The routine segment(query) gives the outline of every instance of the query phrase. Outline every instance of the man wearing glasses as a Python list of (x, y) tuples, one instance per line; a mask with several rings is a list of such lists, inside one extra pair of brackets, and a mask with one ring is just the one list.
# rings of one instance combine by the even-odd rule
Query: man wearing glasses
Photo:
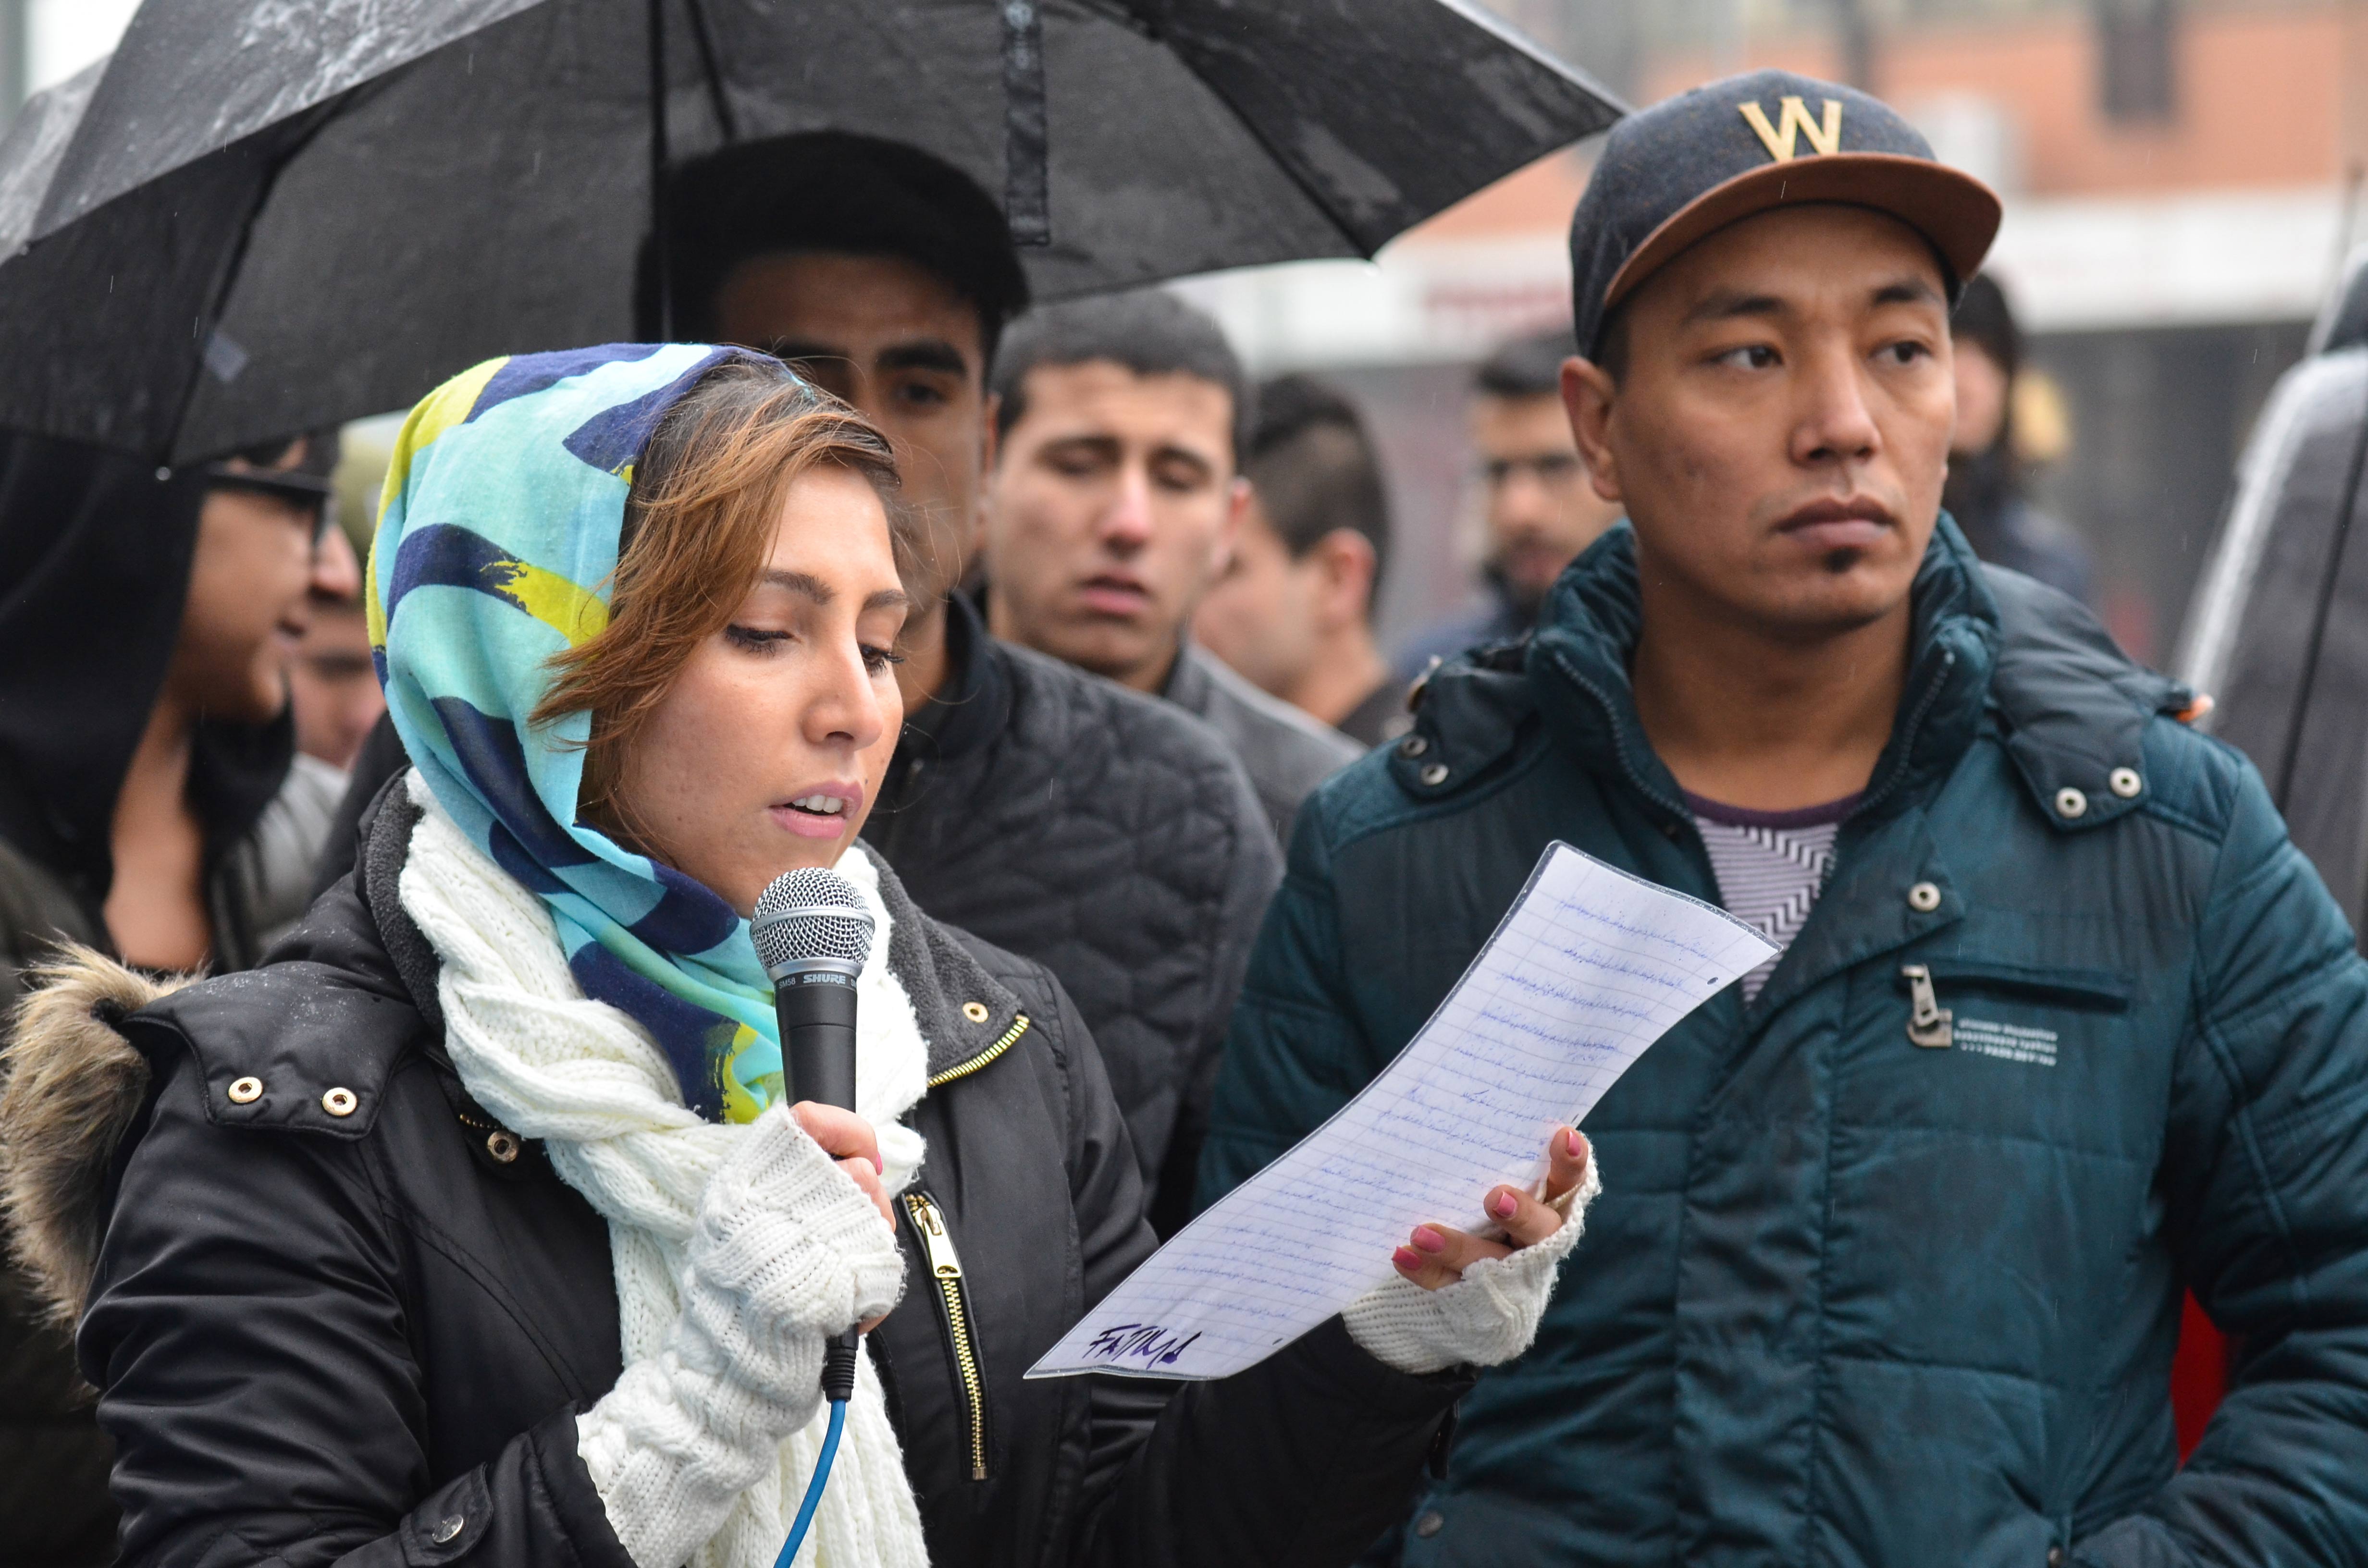
[[(336, 796), (319, 772), (294, 772), (287, 672), (315, 591), (350, 596), (359, 586), (350, 551), (321, 551), (336, 436), (331, 432), (269, 444), (212, 463), (169, 471), (97, 449), (22, 436), (0, 436), (0, 1006), (14, 1003), (24, 970), (71, 939), (160, 972), (246, 968), (302, 910)], [(68, 1336), (38, 1320), (12, 1269), (0, 1266), (0, 1567), (97, 1568), (114, 1557), (115, 1513), (106, 1492), (111, 1453), (75, 1372)]]
[[(288, 672), (309, 625), (313, 594), (351, 597), (360, 586), (350, 551), (324, 551), (337, 439), (334, 431), (267, 445), (203, 466), (197, 528), (180, 625), (159, 690), (117, 800), (111, 833), (115, 874), (104, 905), (108, 930), (128, 958), (154, 968), (245, 967), (267, 939), (302, 912), (313, 860), (336, 801), (324, 784), (313, 791), (327, 797), (290, 824), (267, 812), (244, 822), (209, 822), (210, 806), (230, 807), (228, 817), (247, 815), (222, 795), (223, 788), (276, 801), (290, 775), (292, 745)], [(221, 836), (232, 827), (270, 863), (244, 865)], [(226, 767), (239, 778), (214, 778)]]
[(1396, 667), (1406, 680), (1417, 679), (1434, 658), (1450, 658), (1467, 648), (1515, 642), (1530, 631), (1549, 588), (1566, 564), (1621, 517), (1621, 506), (1597, 496), (1574, 441), (1559, 393), (1560, 365), (1574, 353), (1570, 333), (1560, 331), (1517, 339), (1501, 347), (1475, 371), (1468, 417), (1486, 540), (1482, 570), (1486, 603), (1416, 631), (1401, 650)]

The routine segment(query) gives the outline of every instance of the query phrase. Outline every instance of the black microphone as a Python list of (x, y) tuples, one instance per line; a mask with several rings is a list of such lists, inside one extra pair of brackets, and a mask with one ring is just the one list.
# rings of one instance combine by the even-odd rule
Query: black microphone
[(773, 983), (788, 1098), (855, 1108), (857, 981), (872, 942), (873, 923), (855, 887), (834, 870), (808, 868), (787, 872), (769, 884), (757, 901), (750, 933), (762, 965)]
[[(752, 941), (774, 990), (788, 1099), (855, 1109), (857, 982), (872, 943), (874, 924), (854, 885), (834, 870), (806, 867), (785, 873), (765, 888), (751, 918)], [(852, 1396), (859, 1335), (851, 1327), (833, 1341), (826, 1353), (822, 1383), (826, 1398), (842, 1403)]]

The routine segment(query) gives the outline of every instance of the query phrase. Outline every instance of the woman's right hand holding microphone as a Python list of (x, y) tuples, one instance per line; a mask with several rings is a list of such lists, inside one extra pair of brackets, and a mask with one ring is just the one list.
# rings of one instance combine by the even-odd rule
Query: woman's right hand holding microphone
[(578, 1420), (579, 1449), (620, 1542), (641, 1568), (674, 1568), (720, 1527), (739, 1495), (779, 1460), (779, 1444), (817, 1414), (825, 1341), (850, 1326), (874, 1323), (894, 1306), (903, 1287), (904, 1261), (891, 1224), (872, 1129), (851, 1112), (803, 1104), (764, 1112), (706, 1185), (686, 1255), (678, 1312), (662, 1351), (628, 1368), (617, 1385)]

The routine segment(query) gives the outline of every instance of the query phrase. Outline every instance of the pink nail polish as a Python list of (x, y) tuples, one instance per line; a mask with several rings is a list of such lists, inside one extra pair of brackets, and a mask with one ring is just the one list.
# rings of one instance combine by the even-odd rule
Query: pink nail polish
[(1574, 1158), (1579, 1158), (1584, 1153), (1584, 1147), (1579, 1134), (1574, 1130), (1565, 1134), (1567, 1153)]
[(1500, 1193), (1491, 1201), (1491, 1210), (1497, 1218), (1506, 1219), (1509, 1218), (1517, 1211), (1518, 1204), (1510, 1193)]
[(1402, 1246), (1394, 1250), (1393, 1262), (1397, 1267), (1410, 1273), (1418, 1270), (1422, 1265), (1421, 1257), (1409, 1248)]
[(1444, 1250), (1446, 1245), (1446, 1238), (1442, 1233), (1429, 1226), (1420, 1226), (1412, 1233), (1413, 1244), (1424, 1252), (1436, 1254)]

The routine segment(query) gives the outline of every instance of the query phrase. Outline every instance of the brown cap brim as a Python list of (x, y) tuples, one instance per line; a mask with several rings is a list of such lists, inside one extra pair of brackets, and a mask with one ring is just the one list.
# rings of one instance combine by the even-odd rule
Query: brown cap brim
[(1602, 307), (1608, 312), (1685, 249), (1716, 231), (1746, 218), (1782, 207), (1835, 202), (1866, 208), (1895, 217), (1927, 237), (1961, 282), (1977, 272), (1999, 227), (2003, 210), (1998, 195), (1980, 180), (1933, 160), (1892, 153), (1842, 153), (1796, 158), (1752, 169), (1715, 186), (1664, 221), (1630, 256), (1608, 286)]

